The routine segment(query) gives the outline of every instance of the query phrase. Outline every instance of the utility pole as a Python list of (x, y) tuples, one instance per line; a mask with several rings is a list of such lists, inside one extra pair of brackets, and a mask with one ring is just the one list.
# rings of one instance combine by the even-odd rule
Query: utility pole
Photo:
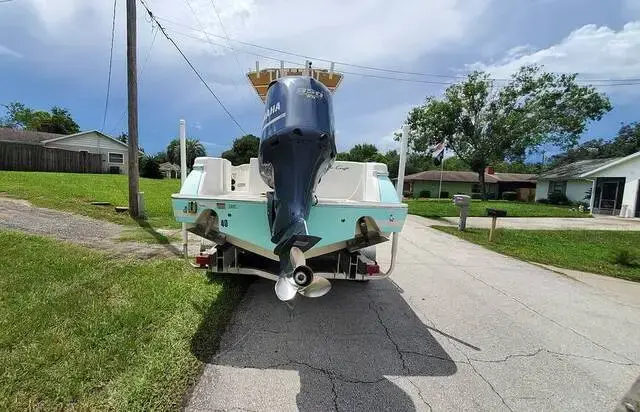
[(135, 218), (139, 217), (139, 211), (138, 194), (139, 190), (138, 129), (137, 90), (137, 75), (136, 54), (137, 50), (136, 39), (136, 0), (126, 0), (127, 22), (127, 64), (128, 86), (128, 147), (129, 167), (128, 171), (129, 189), (129, 213), (131, 217)]

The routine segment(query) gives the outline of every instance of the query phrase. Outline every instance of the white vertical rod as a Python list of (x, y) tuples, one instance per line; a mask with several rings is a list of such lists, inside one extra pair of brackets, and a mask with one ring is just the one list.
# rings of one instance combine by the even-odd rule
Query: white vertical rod
[(329, 79), (332, 79), (334, 71), (334, 62), (331, 62), (330, 66)]
[[(186, 146), (186, 124), (185, 120), (181, 119), (179, 124), (180, 146), (181, 175), (181, 186), (184, 185), (187, 173)], [(186, 229), (186, 223), (182, 223), (183, 247), (183, 251), (185, 259), (188, 259), (188, 233)]]
[(409, 126), (405, 124), (402, 127), (401, 145), (400, 152), (400, 157), (398, 175), (397, 185), (396, 189), (397, 189), (398, 198), (402, 201), (403, 197), (403, 189), (405, 173), (405, 169), (407, 152), (409, 129)]
[(445, 158), (444, 157), (444, 152), (443, 155), (441, 162), (441, 169), (439, 186), (438, 199), (441, 198), (442, 188), (443, 172), (444, 166), (444, 162)]
[[(402, 202), (403, 198), (403, 191), (405, 172), (406, 161), (409, 130), (409, 126), (406, 124), (402, 126), (402, 130), (400, 154), (397, 187), (396, 187), (399, 200)], [(393, 232), (392, 237), (391, 264), (387, 272), (385, 272), (384, 277), (389, 277), (394, 270), (399, 238), (399, 232)]]
[(279, 77), (284, 77), (285, 75), (284, 65), (284, 61), (282, 59), (280, 62), (280, 72)]

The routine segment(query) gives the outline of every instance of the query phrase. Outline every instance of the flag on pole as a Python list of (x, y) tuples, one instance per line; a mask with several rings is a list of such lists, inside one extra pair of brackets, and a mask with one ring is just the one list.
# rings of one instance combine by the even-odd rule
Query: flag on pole
[(434, 160), (434, 164), (438, 165), (442, 162), (446, 148), (445, 142), (441, 142), (433, 146), (429, 149), (429, 153), (433, 159)]

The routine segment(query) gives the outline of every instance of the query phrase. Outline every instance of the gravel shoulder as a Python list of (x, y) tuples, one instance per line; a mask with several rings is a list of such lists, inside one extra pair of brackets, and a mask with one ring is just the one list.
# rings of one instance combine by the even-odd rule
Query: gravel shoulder
[[(120, 240), (123, 232), (132, 228), (71, 213), (32, 206), (30, 202), (18, 199), (0, 197), (0, 230), (15, 230), (32, 234), (52, 237), (57, 239), (107, 251), (115, 257), (136, 258), (146, 259), (158, 257), (173, 257), (180, 256), (182, 252), (181, 241), (167, 244), (160, 244), (125, 241)], [(148, 227), (139, 230), (153, 231), (159, 234), (165, 234), (166, 231)], [(191, 242), (191, 248), (196, 248), (200, 246), (195, 242)]]

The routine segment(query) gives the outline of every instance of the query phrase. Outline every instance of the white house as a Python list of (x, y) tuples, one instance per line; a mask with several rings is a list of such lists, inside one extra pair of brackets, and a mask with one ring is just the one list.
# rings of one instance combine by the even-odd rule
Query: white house
[(592, 214), (600, 214), (617, 215), (623, 217), (640, 217), (640, 151), (625, 157), (617, 158), (584, 160), (561, 166), (539, 175), (536, 188), (536, 200), (547, 198), (551, 193), (558, 192), (565, 194), (570, 201), (588, 201)]
[(102, 155), (103, 172), (109, 173), (128, 174), (128, 145), (118, 140), (96, 130), (91, 130), (74, 134), (61, 136), (41, 141), (41, 144), (46, 147), (56, 148), (75, 151), (87, 151), (90, 153), (98, 153)]

